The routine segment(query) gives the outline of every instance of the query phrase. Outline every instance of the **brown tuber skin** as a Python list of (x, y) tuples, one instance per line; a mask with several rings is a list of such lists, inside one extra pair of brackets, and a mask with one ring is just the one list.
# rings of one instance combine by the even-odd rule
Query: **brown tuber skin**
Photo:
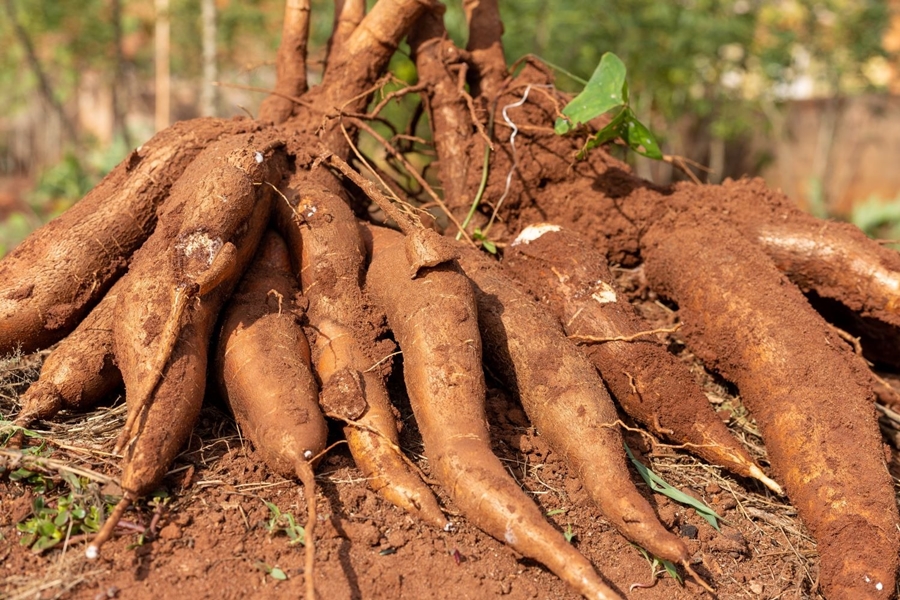
[(558, 324), (509, 278), (496, 263), (476, 252), (461, 252), (459, 262), (466, 276), (473, 282), (478, 306), (478, 317), (487, 362), (519, 396), (530, 420), (551, 447), (573, 465), (584, 487), (606, 516), (623, 535), (658, 557), (686, 565), (690, 557), (685, 543), (662, 526), (652, 508), (634, 487), (624, 457), (618, 414), (595, 369), (565, 337)]
[(322, 400), (328, 414), (348, 422), (344, 429), (350, 451), (357, 465), (369, 480), (369, 486), (392, 503), (437, 528), (449, 528), (449, 522), (441, 511), (433, 494), (417, 474), (412, 471), (400, 452), (397, 426), (385, 385), (384, 379), (390, 368), (390, 361), (381, 360), (393, 350), (376, 344), (376, 330), (373, 324), (374, 316), (361, 309), (367, 304), (360, 287), (364, 265), (365, 253), (352, 211), (330, 186), (335, 181), (326, 173), (313, 171), (315, 175), (292, 178), (287, 196), (290, 205), (283, 201), (276, 204), (281, 228), (285, 232), (295, 263), (300, 265), (300, 281), (309, 302), (308, 314), (311, 327), (315, 332), (314, 365), (322, 387)]
[[(776, 493), (783, 494), (780, 486), (766, 476), (727, 429), (695, 382), (692, 374), (651, 335), (638, 335), (653, 328), (638, 316), (633, 308), (616, 288), (603, 253), (591, 247), (575, 233), (550, 224), (527, 227), (504, 255), (504, 266), (546, 303), (561, 321), (568, 337), (586, 342), (582, 349), (600, 373), (623, 410), (655, 434), (685, 445), (693, 454), (742, 476), (756, 478)], [(611, 341), (592, 342), (591, 338)], [(619, 341), (610, 338), (634, 338)]]
[[(158, 485), (188, 436), (199, 413), (206, 386), (207, 348), (219, 310), (251, 259), (268, 220), (273, 189), (286, 166), (277, 141), (270, 136), (249, 134), (235, 137), (211, 145), (196, 159), (178, 182), (162, 211), (156, 231), (134, 257), (125, 288), (121, 290), (117, 303), (114, 330), (117, 360), (125, 383), (129, 417), (118, 444), (125, 452), (121, 485), (126, 494), (93, 543), (87, 549), (88, 556), (95, 557), (101, 544), (111, 535), (115, 523), (132, 500), (145, 495)], [(168, 321), (160, 321), (160, 314), (168, 315)], [(203, 202), (189, 202), (199, 195)]]
[[(684, 545), (660, 528), (648, 506), (635, 501), (616, 432), (615, 415), (594, 370), (557, 326), (495, 266), (475, 261), (478, 310), (473, 307), (472, 286), (416, 224), (415, 214), (384, 201), (372, 182), (348, 164), (356, 129), (377, 115), (364, 115), (391, 56), (409, 30), (420, 79), (415, 90), (429, 116), (444, 195), (427, 194), (451, 216), (474, 212), (473, 226), (501, 248), (521, 226), (550, 219), (579, 232), (616, 263), (645, 264), (652, 287), (679, 302), (688, 344), (706, 363), (737, 383), (766, 438), (775, 472), (818, 541), (820, 588), (831, 598), (885, 598), (893, 591), (898, 560), (897, 509), (869, 396), (872, 385), (860, 358), (849, 362), (846, 342), (810, 310), (798, 286), (819, 305), (843, 303), (859, 322), (867, 356), (896, 366), (900, 259), (854, 230), (806, 218), (761, 183), (744, 180), (711, 187), (680, 183), (664, 190), (631, 174), (627, 166), (599, 148), (577, 161), (587, 127), (559, 137), (551, 126), (568, 98), (550, 86), (552, 77), (533, 60), (509, 78), (500, 41), (502, 27), (496, 0), (465, 2), (470, 29), (468, 51), (459, 50), (444, 34), (434, 0), (380, 0), (366, 17), (361, 0), (347, 0), (339, 13), (322, 83), (305, 94), (306, 0), (291, 0), (278, 67), (278, 93), (260, 113), (276, 123), (199, 120), (169, 128), (132, 155), (77, 206), (37, 232), (0, 264), (0, 353), (44, 347), (66, 335), (108, 292), (139, 246), (115, 303), (113, 341), (128, 393), (129, 419), (121, 437), (124, 497), (89, 550), (95, 554), (131, 501), (159, 484), (194, 424), (206, 386), (207, 349), (218, 313), (249, 264), (279, 187), (279, 221), (311, 305), (308, 330), (326, 407), (344, 421), (353, 455), (382, 495), (434, 525), (448, 524), (433, 495), (396, 446), (396, 422), (383, 385), (395, 347), (384, 337), (383, 318), (360, 289), (365, 260), (348, 201), (362, 215), (366, 194), (409, 235), (389, 272), (369, 278), (392, 283), (379, 293), (404, 350), (410, 390), (434, 470), (475, 523), (543, 561), (589, 598), (614, 596), (588, 565), (529, 504), (495, 503), (495, 497), (523, 497), (490, 454), (483, 408), (479, 339), (493, 357), (493, 369), (518, 390), (538, 430), (568, 462), (619, 529), (663, 558), (684, 559)], [(302, 460), (297, 466), (314, 519), (312, 468)], [(310, 547), (307, 556), (307, 598), (314, 595)], [(374, 137), (395, 158), (403, 153), (390, 142)], [(606, 460), (587, 455), (598, 440)], [(453, 294), (431, 296), (439, 280)], [(674, 429), (660, 413), (657, 430)], [(445, 313), (440, 322), (432, 318), (432, 305)], [(352, 186), (325, 169), (336, 167)], [(530, 526), (517, 527), (527, 513)]]
[(300, 288), (292, 274), (288, 250), (280, 236), (270, 231), (263, 240), (253, 263), (226, 307), (216, 355), (215, 368), (220, 387), (245, 437), (251, 441), (271, 470), (287, 478), (295, 476), (303, 482), (309, 516), (305, 526), (304, 545), (306, 549), (306, 598), (315, 598), (313, 582), (314, 562), (314, 530), (316, 521), (315, 490), (312, 463), (326, 448), (327, 426), (318, 404), (318, 388), (312, 371), (309, 345), (300, 323), (303, 312), (295, 301)]
[(246, 119), (226, 120), (205, 118), (178, 123), (160, 133), (133, 152), (80, 201), (62, 215), (34, 232), (0, 262), (0, 357), (18, 349), (26, 353), (51, 345), (69, 333), (123, 272), (132, 253), (143, 244), (154, 228), (157, 208), (167, 196), (172, 185), (200, 151), (217, 139), (256, 129), (259, 125)]
[(541, 513), (512, 480), (501, 463), (492, 453), (484, 410), (485, 386), (481, 362), (481, 338), (472, 284), (452, 263), (421, 269), (417, 278), (409, 279), (410, 264), (406, 257), (406, 241), (404, 236), (383, 228), (366, 228), (371, 237), (372, 258), (367, 274), (367, 288), (387, 314), (389, 323), (403, 351), (406, 386), (427, 454), (437, 477), (466, 516), (480, 528), (525, 555), (543, 563), (586, 598), (620, 598), (595, 573), (590, 563), (548, 524)]
[(261, 244), (255, 260), (227, 305), (222, 322), (215, 365), (219, 385), (232, 410), (244, 436), (254, 444), (271, 470), (286, 478), (295, 476), (297, 462), (309, 461), (326, 449), (327, 427), (318, 404), (318, 387), (312, 371), (309, 345), (300, 323), (304, 310), (294, 301), (300, 290), (291, 272), (290, 260), (285, 243), (276, 233), (268, 232)]
[(126, 278), (119, 280), (71, 334), (62, 340), (47, 357), (42, 367), (39, 379), (30, 386), (21, 399), (23, 406), (14, 424), (21, 427), (28, 427), (36, 420), (53, 418), (61, 409), (87, 409), (97, 404), (123, 384), (121, 374), (115, 364), (113, 334), (114, 309), (119, 291), (125, 286)]
[[(727, 249), (714, 242), (720, 236), (729, 234), (729, 225), (700, 229), (689, 214), (656, 223), (645, 238), (646, 273), (653, 287), (678, 302), (687, 340), (698, 356), (738, 386), (744, 401), (759, 424), (774, 471), (803, 520), (817, 540), (822, 568), (820, 577), (825, 595), (831, 600), (892, 597), (900, 558), (900, 522), (866, 376), (848, 356), (843, 342), (804, 301), (802, 295), (763, 255), (761, 251), (732, 231)], [(762, 290), (768, 306), (750, 305), (749, 286)], [(812, 332), (822, 341), (814, 347), (797, 345), (795, 341)]]

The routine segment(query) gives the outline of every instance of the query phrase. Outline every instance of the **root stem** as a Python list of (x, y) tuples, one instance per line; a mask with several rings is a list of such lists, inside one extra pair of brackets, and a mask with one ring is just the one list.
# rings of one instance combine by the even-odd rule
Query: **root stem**
[(131, 493), (126, 491), (121, 500), (117, 503), (109, 517), (94, 539), (88, 546), (86, 550), (86, 556), (90, 561), (99, 558), (99, 551), (102, 545), (110, 539), (116, 527), (125, 511), (133, 502), (134, 498)]
[(315, 496), (315, 477), (310, 463), (303, 461), (297, 461), (295, 468), (297, 476), (304, 485), (304, 494), (307, 506), (307, 522), (304, 535), (305, 557), (305, 567), (304, 572), (306, 595), (307, 600), (315, 600), (314, 570), (315, 566), (315, 526), (317, 515)]

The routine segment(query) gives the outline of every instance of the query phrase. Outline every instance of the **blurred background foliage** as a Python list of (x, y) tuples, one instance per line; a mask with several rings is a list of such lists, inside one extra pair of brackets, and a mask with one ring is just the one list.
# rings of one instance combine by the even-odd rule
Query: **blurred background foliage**
[[(614, 51), (627, 65), (633, 108), (661, 139), (666, 153), (682, 155), (709, 167), (708, 181), (759, 173), (812, 211), (857, 220), (875, 234), (899, 233), (900, 173), (854, 163), (843, 173), (844, 162), (900, 155), (900, 80), (897, 70), (900, 47), (900, 0), (565, 0), (501, 0), (508, 62), (530, 52), (587, 79), (605, 51)], [(274, 80), (274, 58), (280, 35), (283, 0), (76, 0), (4, 0), (0, 25), (0, 123), (0, 255), (33, 227), (57, 214), (83, 195), (131, 149), (151, 136), (160, 124), (154, 121), (156, 57), (153, 35), (168, 4), (171, 121), (207, 114), (225, 116), (255, 112), (264, 94), (247, 88), (270, 88)], [(310, 81), (317, 81), (332, 20), (332, 2), (313, 0)], [(675, 176), (667, 165), (629, 157), (639, 174), (665, 184)], [(465, 24), (460, 2), (449, 2), (446, 20), (451, 37), (464, 46)], [(387, 115), (398, 125), (410, 116), (416, 100), (409, 96)], [(394, 60), (393, 70), (402, 80), (415, 81), (413, 64), (401, 55)], [(203, 89), (211, 90), (210, 65), (219, 83), (211, 100), (202, 101)], [(576, 92), (580, 84), (559, 74), (559, 87)], [(860, 138), (863, 125), (877, 133)], [(204, 36), (215, 44), (204, 53)]]

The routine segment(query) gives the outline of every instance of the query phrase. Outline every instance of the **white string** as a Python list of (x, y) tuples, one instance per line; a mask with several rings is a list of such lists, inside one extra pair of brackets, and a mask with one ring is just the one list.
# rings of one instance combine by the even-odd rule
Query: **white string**
[(514, 172), (518, 169), (517, 150), (516, 152), (515, 139), (519, 131), (515, 123), (509, 117), (508, 110), (512, 108), (520, 107), (526, 102), (532, 87), (551, 88), (551, 85), (544, 84), (540, 85), (528, 84), (525, 88), (522, 98), (515, 102), (504, 106), (501, 112), (504, 121), (509, 125), (512, 130), (509, 140), (513, 163), (507, 175), (503, 194), (497, 202), (488, 225), (485, 228), (485, 232), (490, 227), (504, 201), (508, 195), (511, 188), (511, 183)]

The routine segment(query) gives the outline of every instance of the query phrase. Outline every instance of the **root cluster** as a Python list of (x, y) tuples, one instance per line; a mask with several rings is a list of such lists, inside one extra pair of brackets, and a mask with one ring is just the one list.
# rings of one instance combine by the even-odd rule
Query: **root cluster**
[[(527, 557), (538, 560), (588, 599), (620, 597), (593, 565), (552, 528), (491, 452), (483, 364), (517, 396), (532, 423), (553, 450), (566, 458), (590, 497), (620, 533), (658, 557), (677, 563), (710, 591), (715, 582), (694, 573), (685, 542), (664, 527), (631, 480), (623, 450), (623, 417), (709, 461), (788, 497), (819, 544), (822, 589), (829, 598), (889, 598), (895, 589), (900, 549), (900, 519), (876, 418), (874, 394), (893, 403), (897, 396), (874, 377), (865, 359), (900, 368), (900, 257), (850, 227), (814, 220), (755, 180), (656, 189), (602, 150), (576, 162), (582, 138), (555, 136), (551, 126), (565, 100), (542, 65), (527, 62), (515, 77), (505, 69), (496, 1), (466, 2), (471, 34), (465, 51), (444, 35), (440, 5), (426, 0), (381, 0), (367, 16), (360, 0), (340, 2), (322, 85), (307, 91), (305, 60), (309, 4), (288, 0), (275, 91), (263, 103), (258, 120), (196, 120), (177, 124), (137, 149), (72, 210), (35, 233), (0, 263), (0, 354), (56, 346), (27, 394), (15, 425), (24, 428), (65, 408), (86, 408), (124, 384), (129, 415), (114, 450), (121, 455), (124, 498), (88, 551), (95, 556), (130, 502), (154, 490), (190, 434), (210, 384), (227, 399), (243, 432), (273, 471), (304, 483), (311, 520), (316, 515), (312, 471), (326, 446), (326, 417), (339, 420), (356, 463), (383, 498), (449, 533), (453, 525), (416, 468), (399, 448), (396, 418), (385, 383), (399, 345), (407, 390), (435, 477), (467, 519)], [(367, 176), (381, 177), (354, 145), (357, 131), (368, 127), (384, 103), (365, 113), (393, 50), (410, 31), (424, 111), (430, 119), (444, 195), (428, 191), (436, 220), (395, 181), (378, 188)], [(610, 273), (610, 263), (640, 268), (645, 293), (676, 305), (680, 337), (709, 368), (736, 385), (760, 427), (772, 463), (768, 474), (729, 433), (685, 367), (668, 352), (665, 338), (635, 312)], [(860, 356), (811, 305), (809, 299), (863, 338)], [(476, 248), (474, 228), (504, 250), (500, 261)], [(314, 596), (313, 527), (308, 527), (307, 596)]]

